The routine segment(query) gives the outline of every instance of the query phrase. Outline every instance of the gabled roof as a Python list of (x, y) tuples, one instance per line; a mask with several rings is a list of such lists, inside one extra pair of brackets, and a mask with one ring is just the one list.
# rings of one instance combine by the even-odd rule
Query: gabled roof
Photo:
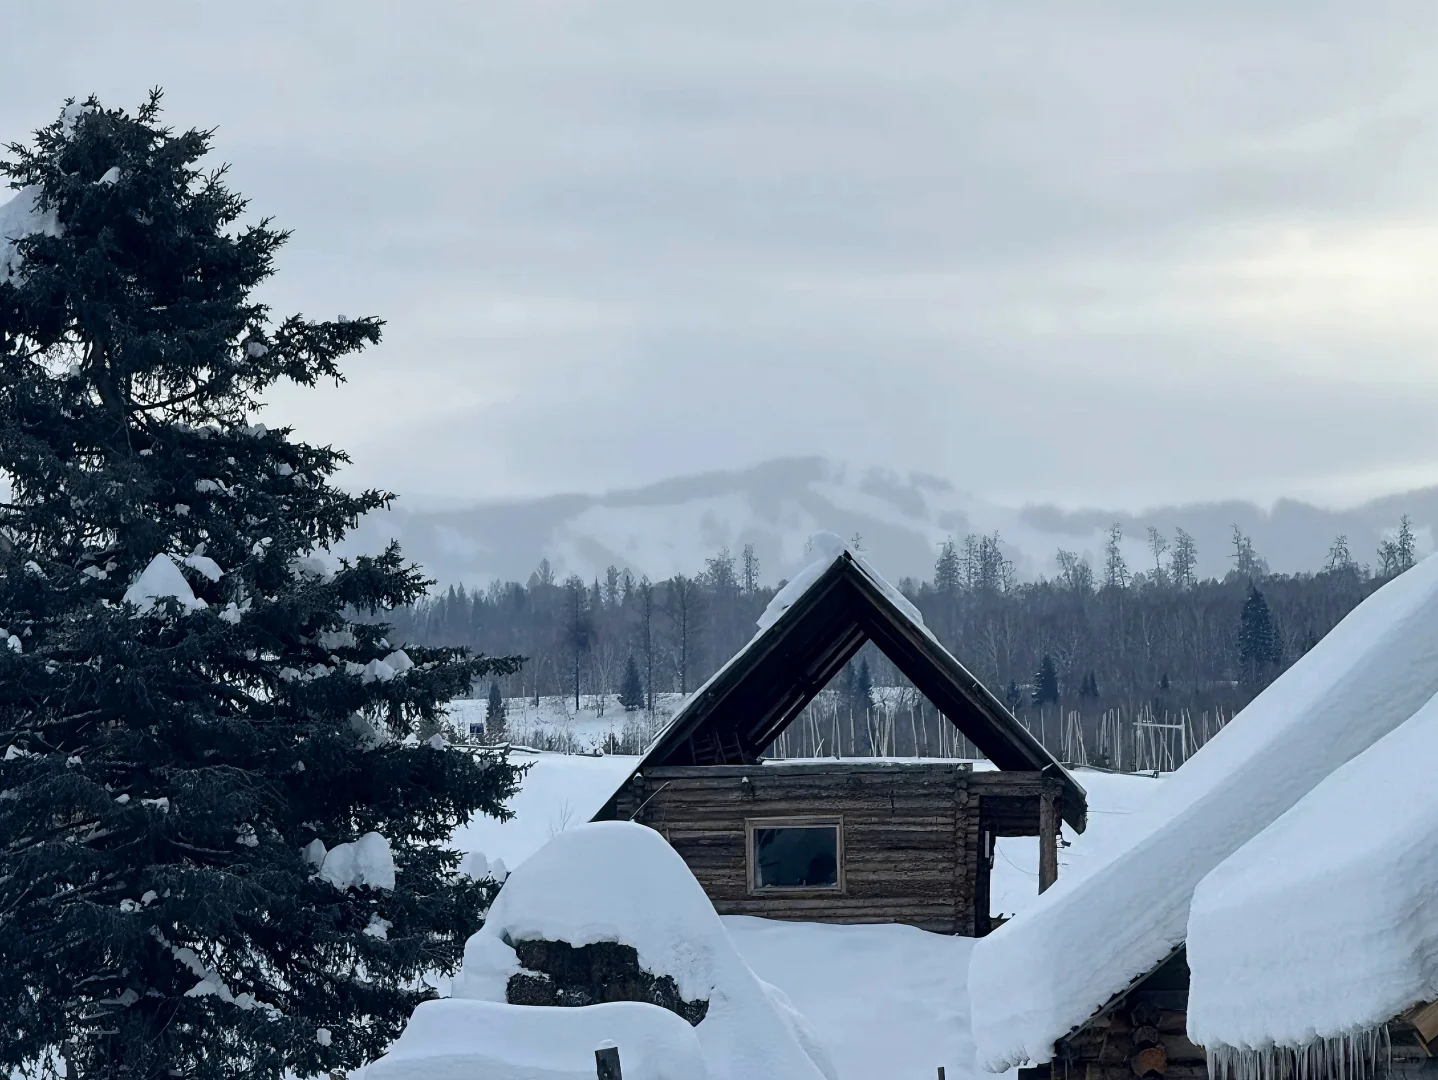
[(936, 708), (1001, 770), (1054, 771), (1064, 783), (1059, 813), (1077, 832), (1086, 825), (1086, 793), (997, 698), (935, 639), (911, 604), (849, 550), (841, 547), (829, 562), (812, 565), (782, 591), (760, 621), (760, 632), (687, 701), (643, 757), (635, 772), (652, 766), (752, 764), (868, 640), (873, 642)]
[(1194, 890), (1187, 926), (1188, 954), (1193, 975), (1187, 1022), (1189, 1035), (1212, 1052), (1221, 1047), (1243, 1056), (1256, 1048), (1281, 1048), (1291, 1055), (1318, 1039), (1331, 1041), (1374, 1030), (1415, 1005), (1432, 1001), (1438, 982), (1438, 791), (1433, 781), (1438, 762), (1438, 697), (1434, 697), (1402, 724), (1330, 774), (1294, 806), (1211, 871)]
[[(1195, 888), (1210, 871), (1291, 808), (1335, 770), (1404, 722), (1438, 691), (1438, 557), (1429, 557), (1364, 600), (1315, 646), (1273, 682), (1121, 824), (1104, 860), (1082, 874), (1066, 876), (996, 932), (975, 942), (969, 972), (972, 1029), (979, 1062), (992, 1073), (1052, 1060), (1056, 1042), (1086, 1023), (1105, 1003), (1160, 964), (1186, 937)], [(1327, 879), (1313, 893), (1333, 892)], [(1335, 845), (1360, 841), (1329, 837)], [(1284, 873), (1267, 864), (1263, 874)]]

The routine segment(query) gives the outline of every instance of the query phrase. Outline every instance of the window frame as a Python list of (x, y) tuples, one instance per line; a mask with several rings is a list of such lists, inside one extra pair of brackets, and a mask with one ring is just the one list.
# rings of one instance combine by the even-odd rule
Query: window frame
[[(844, 824), (843, 815), (828, 814), (775, 817), (745, 818), (746, 848), (746, 884), (748, 896), (824, 896), (843, 895), (847, 893)], [(780, 829), (785, 828), (833, 828), (836, 837), (835, 852), (837, 867), (835, 884), (822, 886), (761, 886), (757, 883), (758, 871), (755, 843), (755, 830)]]

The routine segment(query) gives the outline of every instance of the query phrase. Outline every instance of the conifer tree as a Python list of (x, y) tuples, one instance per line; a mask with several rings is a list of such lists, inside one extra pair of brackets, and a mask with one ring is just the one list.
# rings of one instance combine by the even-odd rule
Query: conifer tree
[(867, 658), (862, 658), (855, 679), (854, 687), (855, 703), (855, 712), (862, 715), (873, 712), (876, 707), (876, 701), (872, 676)]
[(631, 713), (645, 707), (645, 696), (644, 689), (635, 657), (631, 653), (627, 658), (625, 670), (621, 686), (620, 705), (627, 711)]
[(492, 736), (499, 736), (503, 734), (506, 728), (507, 708), (498, 681), (494, 679), (491, 683), (486, 703), (486, 732)]
[(1050, 654), (1044, 654), (1041, 660), (1040, 666), (1034, 677), (1034, 685), (1031, 696), (1032, 702), (1037, 705), (1049, 703), (1057, 703), (1059, 699), (1059, 683), (1055, 664)]
[[(504, 817), (516, 769), (406, 736), (479, 678), (518, 666), (442, 648), (395, 649), (383, 624), (361, 616), (417, 600), (428, 583), (392, 546), (378, 557), (328, 561), (324, 551), (389, 494), (343, 492), (329, 482), (346, 457), (253, 423), (261, 393), (283, 379), (306, 386), (340, 377), (339, 360), (380, 339), (379, 319), (275, 321), (255, 296), (287, 234), (243, 218), (246, 206), (219, 170), (202, 169), (211, 134), (160, 127), (159, 92), (134, 112), (75, 103), (0, 164), (34, 223), (0, 257), (0, 414), (0, 640), (0, 858), (0, 1070), (53, 1071), (62, 1045), (71, 1075), (89, 1078), (274, 1078), (352, 1068), (383, 1051), (427, 990), (420, 975), (454, 967), (494, 888), (462, 877), (445, 838), (476, 811)], [(365, 837), (350, 871), (324, 851)]]
[(1250, 584), (1249, 591), (1240, 615), (1238, 650), (1243, 675), (1246, 681), (1262, 682), (1271, 666), (1279, 664), (1282, 659), (1281, 643), (1270, 608), (1264, 596), (1254, 585)]

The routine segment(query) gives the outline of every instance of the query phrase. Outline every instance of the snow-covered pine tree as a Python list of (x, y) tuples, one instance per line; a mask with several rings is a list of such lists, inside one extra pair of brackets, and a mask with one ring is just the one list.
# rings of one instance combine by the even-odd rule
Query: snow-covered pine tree
[(459, 876), (445, 837), (476, 810), (502, 817), (516, 770), (405, 736), (478, 677), (517, 666), (448, 649), (396, 650), (364, 615), (417, 599), (426, 583), (393, 546), (379, 557), (330, 562), (324, 552), (365, 512), (390, 502), (384, 492), (345, 493), (328, 482), (345, 455), (251, 423), (262, 392), (274, 383), (338, 379), (340, 358), (380, 339), (378, 319), (273, 322), (254, 296), (287, 234), (242, 219), (246, 203), (226, 186), (224, 170), (202, 171), (210, 134), (161, 128), (158, 92), (134, 113), (75, 103), (0, 166), (26, 203), (18, 242), (0, 245), (0, 627), (0, 1014), (0, 1072), (53, 1073), (60, 1047), (78, 1077), (276, 1078), (353, 1067), (384, 1049), (428, 990), (421, 974), (454, 967), (494, 888)]

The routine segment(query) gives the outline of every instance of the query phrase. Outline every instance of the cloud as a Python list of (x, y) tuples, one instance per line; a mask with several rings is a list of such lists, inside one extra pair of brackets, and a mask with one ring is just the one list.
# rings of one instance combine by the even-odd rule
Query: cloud
[(10, 40), (27, 42), (0, 66), (0, 134), (17, 139), (52, 116), (69, 93), (136, 103), (149, 85), (166, 85), (172, 124), (218, 125), (217, 150), (256, 209), (296, 232), (265, 295), (279, 310), (386, 317), (385, 344), (353, 363), (346, 388), (275, 395), (274, 416), (353, 450), (352, 480), (445, 500), (580, 488), (605, 489), (785, 454), (819, 453), (941, 473), (989, 497), (1145, 501), (1340, 489), (1357, 498), (1434, 463), (1424, 432), (1438, 400), (1433, 352), (1438, 251), (1438, 79), (1427, 54), (1438, 12), (1424, 4), (1021, 5), (737, 0), (723, 5), (623, 2), (250, 4), (245, 11), (173, 2), (30, 5), (7, 17)]

